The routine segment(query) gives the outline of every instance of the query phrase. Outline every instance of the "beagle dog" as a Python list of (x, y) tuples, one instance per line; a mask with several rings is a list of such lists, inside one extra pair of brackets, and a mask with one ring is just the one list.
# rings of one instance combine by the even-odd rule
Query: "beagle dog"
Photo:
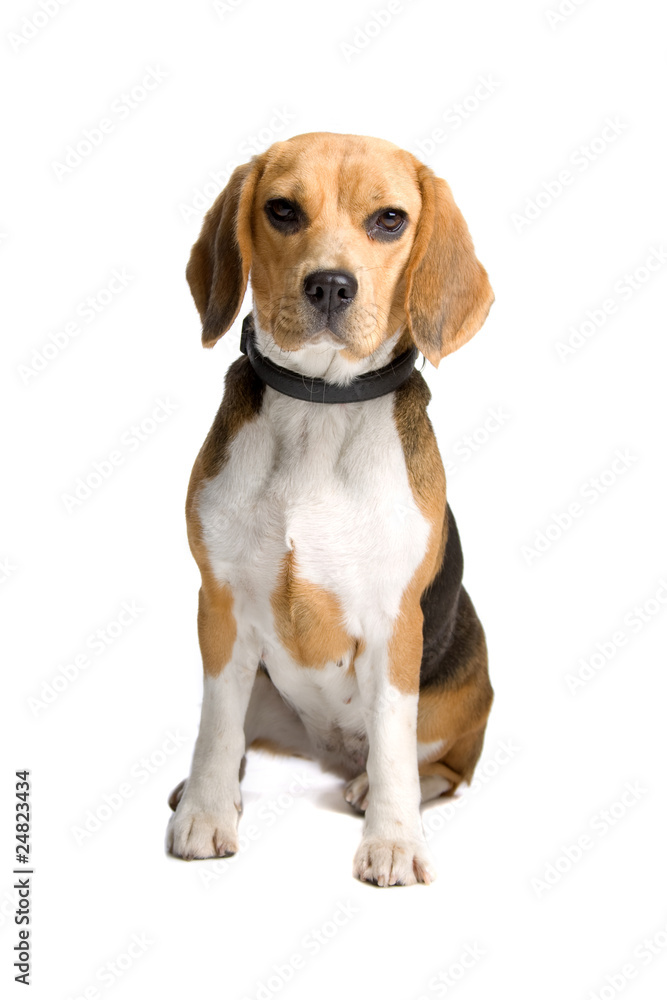
[(205, 678), (201, 722), (189, 778), (172, 793), (166, 850), (184, 859), (226, 856), (237, 851), (241, 769), (248, 746), (312, 758), (347, 778), (345, 799), (365, 815), (363, 837), (352, 866), (356, 877), (382, 886), (431, 882), (435, 872), (420, 822), (420, 802), (450, 793), (470, 778), (480, 755), (492, 698), (484, 632), (462, 581), (463, 562), (456, 524), (448, 506), (443, 466), (427, 411), (430, 392), (414, 365), (418, 350), (435, 366), (480, 330), (494, 295), (448, 185), (406, 150), (374, 137), (312, 132), (277, 143), (236, 170), (206, 216), (187, 268), (187, 279), (203, 324), (203, 346), (212, 347), (238, 316), (250, 276), (254, 307), (244, 324), (244, 352), (228, 369), (221, 406), (194, 465), (186, 503), (189, 544), (201, 572), (198, 629)]

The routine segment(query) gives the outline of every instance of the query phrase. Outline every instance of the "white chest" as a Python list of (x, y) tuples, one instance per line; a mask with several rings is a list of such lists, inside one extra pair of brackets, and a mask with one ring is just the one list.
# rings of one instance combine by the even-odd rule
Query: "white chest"
[(351, 730), (361, 725), (354, 673), (347, 670), (349, 657), (340, 656), (315, 670), (297, 661), (281, 640), (272, 602), (287, 552), (293, 552), (300, 577), (333, 597), (342, 613), (347, 634), (366, 643), (387, 641), (405, 589), (425, 554), (430, 529), (412, 497), (401, 443), (393, 419), (393, 396), (358, 404), (323, 405), (293, 400), (266, 388), (261, 414), (244, 426), (230, 444), (227, 462), (219, 474), (204, 485), (198, 500), (204, 542), (215, 578), (231, 586), (239, 635), (246, 636), (266, 662), (274, 683), (304, 716), (312, 716), (314, 728), (319, 718)]

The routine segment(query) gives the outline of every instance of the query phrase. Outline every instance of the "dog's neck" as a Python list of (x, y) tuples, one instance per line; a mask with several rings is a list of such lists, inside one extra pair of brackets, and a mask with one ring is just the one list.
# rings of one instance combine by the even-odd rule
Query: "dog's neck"
[(256, 349), (266, 358), (286, 369), (311, 378), (322, 378), (333, 384), (346, 385), (361, 374), (381, 368), (390, 361), (403, 331), (401, 327), (385, 340), (380, 345), (370, 356), (357, 360), (352, 360), (342, 356), (344, 344), (335, 341), (334, 336), (325, 332), (313, 343), (309, 343), (295, 351), (284, 350), (277, 344), (271, 334), (261, 328), (255, 309), (253, 312)]

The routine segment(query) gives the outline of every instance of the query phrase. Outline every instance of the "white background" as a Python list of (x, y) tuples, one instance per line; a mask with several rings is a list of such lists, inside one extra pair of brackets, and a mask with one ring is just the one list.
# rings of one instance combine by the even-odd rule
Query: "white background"
[[(660, 996), (667, 978), (663, 673), (667, 591), (664, 499), (665, 266), (651, 250), (667, 247), (664, 189), (664, 37), (654, 3), (586, 0), (557, 21), (548, 2), (401, 2), (383, 28), (364, 28), (386, 4), (245, 1), (226, 4), (73, 0), (46, 20), (32, 0), (11, 0), (2, 11), (3, 169), (0, 258), (3, 279), (2, 470), (3, 757), (0, 886), (2, 980), (13, 977), (13, 781), (16, 768), (31, 768), (33, 785), (33, 997), (323, 997), (563, 999)], [(185, 863), (163, 856), (168, 791), (188, 772), (202, 692), (195, 623), (198, 576), (186, 544), (183, 504), (190, 468), (219, 403), (226, 366), (237, 356), (240, 321), (214, 351), (205, 351), (183, 271), (203, 213), (233, 166), (277, 138), (319, 130), (378, 135), (414, 151), (449, 180), (497, 294), (490, 318), (473, 342), (426, 375), (434, 393), (430, 411), (449, 471), (449, 495), (463, 539), (467, 585), (487, 631), (496, 699), (475, 787), (423, 812), (440, 876), (432, 886), (380, 891), (352, 880), (351, 866), (362, 823), (343, 803), (340, 784), (305, 762), (250, 756), (242, 828), (256, 839), (230, 863)], [(115, 450), (123, 462), (69, 513), (63, 497)], [(55, 165), (105, 117), (113, 124), (103, 141), (58, 179)], [(117, 109), (150, 68), (165, 78), (128, 113)], [(139, 443), (132, 429), (150, 415), (166, 399), (174, 411)], [(556, 348), (589, 319), (588, 335), (564, 360)], [(115, 269), (131, 277), (109, 304), (104, 291)], [(597, 653), (591, 678), (573, 690), (567, 682)], [(141, 609), (120, 634), (114, 624), (125, 602)], [(99, 627), (116, 637), (99, 655), (88, 643)], [(134, 933), (151, 943), (131, 961), (125, 957)], [(91, 323), (80, 312), (88, 296), (104, 307)], [(105, 818), (88, 837), (81, 830), (97, 810)], [(79, 332), (67, 342), (61, 331), (75, 321)], [(568, 523), (563, 513), (575, 502), (580, 515)], [(565, 169), (572, 181), (559, 191), (556, 178)], [(491, 407), (504, 416), (485, 428)], [(321, 947), (310, 932), (324, 927)]]

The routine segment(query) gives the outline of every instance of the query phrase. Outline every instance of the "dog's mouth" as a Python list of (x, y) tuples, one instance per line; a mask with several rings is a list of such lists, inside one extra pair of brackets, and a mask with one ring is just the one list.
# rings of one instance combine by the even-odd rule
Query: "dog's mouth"
[(330, 342), (333, 346), (344, 347), (348, 345), (348, 341), (354, 340), (354, 318), (350, 311), (351, 307), (347, 305), (343, 310), (327, 315), (316, 313), (307, 317), (304, 323), (304, 338), (311, 343), (324, 342)]
[(379, 310), (375, 304), (362, 305), (359, 301), (326, 316), (296, 296), (284, 296), (271, 317), (261, 324), (271, 335), (280, 348), (287, 351), (296, 351), (311, 346), (330, 349), (336, 352), (345, 351), (353, 357), (361, 359), (373, 353), (382, 339)]
[(327, 326), (324, 326), (321, 330), (310, 336), (302, 343), (302, 348), (309, 345), (318, 346), (326, 346), (338, 351), (345, 349), (347, 346), (345, 339), (336, 333)]

